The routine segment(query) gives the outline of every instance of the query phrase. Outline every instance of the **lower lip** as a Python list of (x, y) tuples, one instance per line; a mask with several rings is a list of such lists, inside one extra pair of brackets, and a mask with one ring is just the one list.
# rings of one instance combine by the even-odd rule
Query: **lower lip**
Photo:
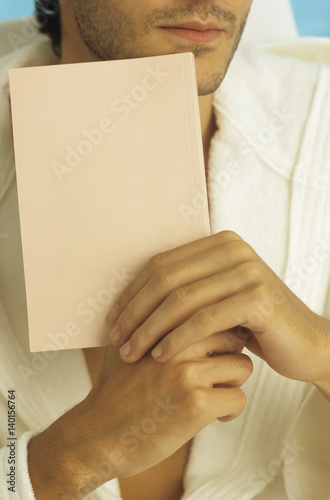
[(169, 33), (171, 33), (177, 36), (185, 39), (192, 42), (196, 43), (205, 44), (210, 43), (214, 41), (219, 37), (222, 32), (221, 30), (215, 30), (213, 29), (202, 31), (180, 28), (161, 28)]

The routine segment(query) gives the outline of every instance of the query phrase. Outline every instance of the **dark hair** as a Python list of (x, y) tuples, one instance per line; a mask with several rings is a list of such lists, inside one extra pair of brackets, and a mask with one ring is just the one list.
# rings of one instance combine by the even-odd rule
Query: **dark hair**
[(49, 35), (50, 39), (51, 39), (54, 52), (59, 56), (61, 52), (61, 33), (60, 10), (60, 0), (35, 0), (35, 14), (39, 24), (39, 32)]

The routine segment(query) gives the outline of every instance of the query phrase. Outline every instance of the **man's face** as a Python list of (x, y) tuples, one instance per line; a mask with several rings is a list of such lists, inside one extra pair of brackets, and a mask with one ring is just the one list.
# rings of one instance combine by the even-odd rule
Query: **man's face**
[(97, 59), (108, 60), (125, 59), (186, 52), (193, 52), (195, 56), (199, 95), (205, 95), (211, 93), (220, 85), (240, 39), (251, 4), (253, 0), (87, 0), (73, 0), (76, 19), (80, 34), (85, 44)]

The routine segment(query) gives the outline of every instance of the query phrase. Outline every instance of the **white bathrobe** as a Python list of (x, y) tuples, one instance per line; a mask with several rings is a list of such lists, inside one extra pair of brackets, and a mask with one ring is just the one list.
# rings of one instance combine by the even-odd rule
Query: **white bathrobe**
[[(230, 228), (242, 236), (310, 308), (321, 314), (330, 315), (329, 275), (330, 257), (330, 72), (325, 66), (277, 56), (258, 49), (240, 48), (224, 81), (214, 97), (214, 106), (219, 129), (212, 141), (209, 161), (208, 184), (212, 233)], [(312, 385), (289, 380), (277, 374), (253, 355), (254, 373), (244, 386), (248, 402), (243, 414), (236, 420), (224, 424), (216, 421), (195, 436), (184, 479), (185, 489), (183, 500), (330, 500), (330, 404)], [(77, 350), (48, 353), (30, 354), (28, 348), (24, 287), (10, 118), (7, 69), (11, 67), (51, 64), (55, 62), (48, 42), (39, 41), (0, 62), (0, 139), (1, 143), (0, 172), (0, 295), (1, 299), (0, 318), (1, 345), (0, 356), (0, 499), (34, 500), (34, 496), (28, 475), (26, 447), (29, 439), (86, 396), (91, 386), (82, 351)], [(7, 398), (9, 389), (16, 390), (16, 494), (8, 492), (9, 453), (7, 423)], [(121, 498), (117, 480), (112, 480), (86, 498), (117, 500)], [(27, 165), (32, 175), (34, 165)]]

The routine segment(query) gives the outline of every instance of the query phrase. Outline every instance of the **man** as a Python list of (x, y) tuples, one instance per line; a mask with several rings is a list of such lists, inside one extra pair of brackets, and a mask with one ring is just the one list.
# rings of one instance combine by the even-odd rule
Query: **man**
[[(213, 236), (155, 256), (135, 278), (108, 316), (113, 325), (108, 349), (62, 352), (41, 366), (26, 352), (24, 302), (19, 238), (3, 249), (1, 265), (18, 260), (16, 282), (10, 264), (1, 288), (2, 300), (9, 318), (2, 311), (2, 325), (6, 338), (2, 363), (5, 375), (2, 394), (6, 412), (10, 379), (14, 381), (18, 397), (18, 442), (2, 439), (1, 461), (2, 473), (1, 495), (6, 499), (12, 480), (19, 498), (53, 499), (108, 498), (129, 500), (224, 499), (325, 499), (329, 496), (330, 322), (321, 315), (329, 311), (329, 175), (327, 165), (330, 153), (324, 133), (330, 120), (327, 113), (329, 70), (249, 50), (237, 54), (227, 78), (223, 79), (241, 36), (252, 0), (195, 1), (135, 0), (67, 0), (60, 3), (61, 33), (56, 32), (57, 21), (44, 27), (55, 26), (54, 39), (59, 62), (49, 52), (49, 44), (41, 43), (18, 56), (15, 65), (80, 62), (137, 57), (192, 51), (195, 55)], [(12, 157), (8, 153), (3, 163), (2, 212), (18, 225)], [(18, 477), (8, 465), (8, 451), (17, 453)], [(298, 298), (277, 275), (284, 277), (311, 309)], [(11, 356), (16, 357), (17, 365), (13, 368)], [(240, 353), (245, 345), (250, 355)], [(15, 233), (11, 225), (7, 235)], [(37, 2), (39, 8), (48, 2)]]

